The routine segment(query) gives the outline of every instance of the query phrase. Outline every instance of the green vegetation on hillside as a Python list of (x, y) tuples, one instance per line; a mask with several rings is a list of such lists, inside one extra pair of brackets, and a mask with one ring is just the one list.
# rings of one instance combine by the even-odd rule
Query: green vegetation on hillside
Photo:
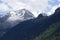
[(60, 22), (56, 23), (55, 23), (49, 26), (49, 28), (47, 29), (42, 33), (33, 40), (60, 40), (60, 30), (58, 30), (60, 27)]

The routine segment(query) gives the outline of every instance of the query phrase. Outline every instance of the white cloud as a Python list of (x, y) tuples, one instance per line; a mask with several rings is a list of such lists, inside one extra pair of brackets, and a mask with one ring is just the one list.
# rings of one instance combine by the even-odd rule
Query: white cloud
[(3, 0), (3, 2), (7, 3), (14, 9), (12, 10), (17, 10), (23, 8), (25, 8), (31, 11), (33, 11), (33, 13), (36, 17), (37, 16), (39, 15), (35, 12), (39, 11), (43, 11), (48, 5), (48, 0)]
[(43, 1), (45, 0), (28, 0), (24, 1), (22, 0), (18, 0), (21, 1), (27, 4), (28, 5), (29, 5), (33, 8), (38, 11), (38, 10), (43, 11), (48, 5), (48, 0)]
[(0, 11), (6, 11), (10, 8), (6, 7), (8, 6), (3, 3), (0, 3)]
[(10, 5), (13, 9), (14, 10), (15, 10), (21, 7), (22, 5), (22, 7), (26, 5), (25, 4), (17, 2), (16, 0), (3, 0), (6, 4), (7, 2), (9, 6)]
[[(48, 8), (49, 9), (50, 7), (51, 11), (50, 10), (48, 10), (49, 12), (48, 12), (48, 15), (51, 15), (53, 13), (53, 10), (55, 10), (55, 8), (54, 8), (55, 6), (52, 6), (52, 5), (48, 4), (48, 0), (3, 0), (4, 3), (8, 3), (9, 6), (11, 6), (13, 9), (10, 10), (18, 10), (18, 9), (22, 9), (22, 8), (28, 9), (30, 11), (35, 15), (36, 18), (40, 14), (39, 12), (43, 12), (43, 11), (47, 13), (45, 10)], [(53, 2), (54, 0), (52, 1), (52, 0), (49, 0), (49, 1)], [(60, 0), (57, 0), (60, 1)], [(7, 7), (6, 8), (7, 9)], [(57, 6), (56, 7), (57, 7)], [(53, 8), (52, 8), (53, 7)], [(38, 13), (37, 13), (38, 12)]]
[(53, 14), (58, 7), (60, 7), (60, 4), (57, 5), (52, 7), (52, 9), (48, 12), (48, 16)]

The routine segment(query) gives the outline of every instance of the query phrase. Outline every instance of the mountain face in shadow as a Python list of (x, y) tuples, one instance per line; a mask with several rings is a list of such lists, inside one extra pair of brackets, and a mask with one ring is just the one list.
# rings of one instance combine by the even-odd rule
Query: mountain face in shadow
[(50, 28), (47, 28), (44, 32), (37, 36), (34, 40), (60, 40), (60, 22), (55, 22), (57, 23), (53, 23), (53, 24), (48, 27)]
[(5, 23), (6, 21), (10, 16), (8, 14), (2, 17), (0, 17), (0, 30), (3, 29), (4, 24), (6, 26), (5, 24), (7, 23)]
[(37, 19), (43, 19), (48, 18), (47, 14), (46, 17), (42, 12), (40, 15), (39, 14)]
[(4, 15), (6, 16), (0, 17), (0, 21), (1, 23), (6, 21), (9, 17), (9, 15)]
[(39, 18), (43, 18), (44, 17), (41, 13), (38, 17)]
[[(52, 15), (48, 17), (42, 18), (41, 19), (39, 18), (28, 20), (20, 23), (11, 29), (7, 31), (9, 32), (5, 32), (7, 33), (2, 37), (1, 36), (0, 40), (35, 40), (33, 39), (42, 33), (47, 29), (49, 28), (49, 26), (57, 22), (60, 22), (60, 18), (59, 20), (60, 16), (60, 11), (59, 13), (60, 9), (59, 7), (58, 9), (56, 9), (55, 13)], [(40, 16), (39, 15), (39, 17), (40, 17)], [(59, 26), (59, 28), (60, 28), (60, 27)]]

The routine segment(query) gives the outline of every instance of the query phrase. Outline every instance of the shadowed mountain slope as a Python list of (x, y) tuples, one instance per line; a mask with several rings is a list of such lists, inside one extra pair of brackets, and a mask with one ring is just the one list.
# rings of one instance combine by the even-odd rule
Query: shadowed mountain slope
[[(6, 33), (3, 37), (0, 38), (0, 40), (34, 40), (34, 38), (35, 38), (41, 34), (41, 33), (45, 32), (46, 29), (49, 29), (50, 25), (54, 24), (55, 23), (60, 22), (60, 8), (56, 9), (55, 13), (52, 15), (48, 17), (42, 18), (43, 19), (38, 18), (25, 21), (20, 23), (13, 28), (11, 29), (7, 32)], [(60, 28), (60, 26), (57, 27)], [(44, 40), (46, 39), (41, 39)], [(54, 28), (54, 27), (53, 26), (53, 28)], [(59, 28), (59, 30), (60, 30), (60, 29)], [(53, 29), (53, 31), (54, 31), (54, 30)], [(58, 31), (58, 30), (57, 29), (57, 31)]]

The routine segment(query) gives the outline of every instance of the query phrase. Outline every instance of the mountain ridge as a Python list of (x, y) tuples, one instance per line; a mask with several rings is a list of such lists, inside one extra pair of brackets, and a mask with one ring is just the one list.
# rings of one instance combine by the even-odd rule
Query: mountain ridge
[[(42, 19), (38, 18), (33, 19), (22, 22), (17, 25), (11, 29), (7, 32), (6, 33), (3, 37), (0, 38), (0, 40), (32, 40), (37, 36), (39, 35), (47, 29), (49, 28), (49, 26), (57, 22), (60, 22), (60, 18), (59, 20), (60, 16), (60, 8), (57, 8), (54, 14), (48, 17)], [(57, 11), (57, 12), (56, 13), (56, 11)]]

